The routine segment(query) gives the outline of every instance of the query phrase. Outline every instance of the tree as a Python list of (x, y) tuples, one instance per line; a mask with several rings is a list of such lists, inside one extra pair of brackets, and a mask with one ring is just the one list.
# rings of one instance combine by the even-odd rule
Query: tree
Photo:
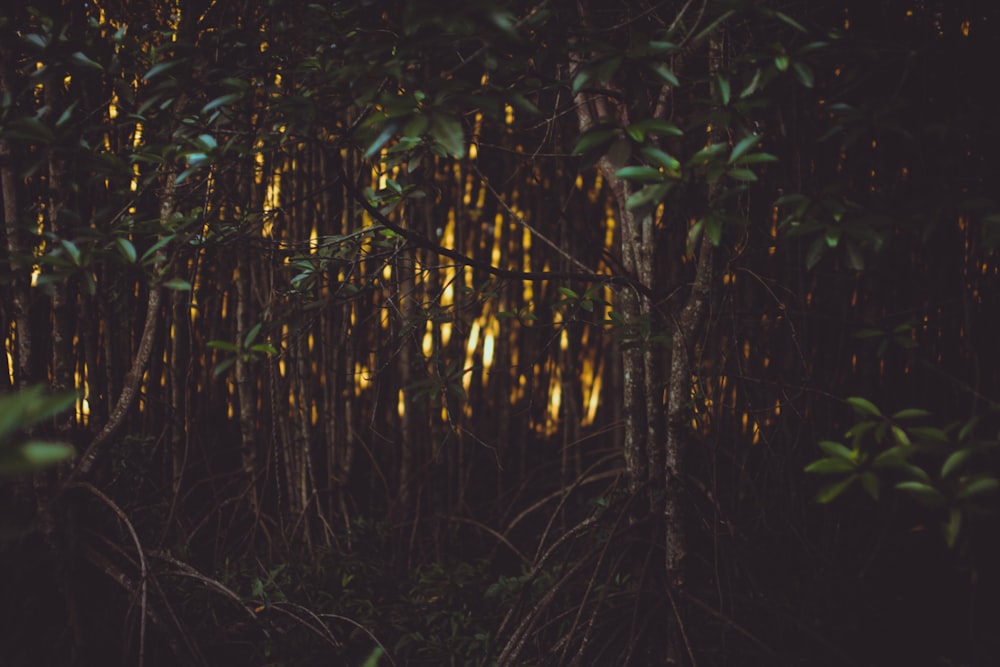
[[(179, 661), (212, 662), (202, 647), (224, 644), (238, 629), (210, 621), (203, 595), (237, 613), (261, 646), (305, 627), (325, 651), (359, 662), (381, 636), (394, 637), (387, 654), (407, 658), (556, 662), (703, 663), (709, 647), (733, 639), (757, 656), (812, 655), (823, 638), (796, 646), (762, 620), (782, 612), (747, 593), (760, 573), (753, 548), (813, 559), (825, 549), (792, 546), (769, 525), (792, 525), (803, 535), (822, 525), (799, 473), (811, 457), (801, 446), (846, 426), (841, 396), (868, 418), (875, 445), (915, 434), (900, 416), (932, 395), (947, 418), (995, 393), (996, 374), (982, 373), (967, 393), (968, 367), (993, 358), (982, 342), (955, 356), (969, 338), (941, 333), (962, 302), (967, 330), (993, 331), (986, 316), (997, 207), (974, 174), (975, 137), (941, 134), (948, 103), (918, 108), (920, 88), (900, 73), (917, 62), (931, 89), (956, 70), (918, 50), (940, 7), (892, 18), (862, 3), (825, 7), (754, 2), (597, 3), (476, 1), (463, 3), (217, 3), (27, 7), (4, 14), (0, 146), (5, 224), (3, 335), (10, 357), (4, 383), (78, 388), (75, 419), (53, 423), (50, 431), (78, 443), (78, 461), (50, 478), (53, 521), (80, 547), (68, 557), (141, 604), (108, 607), (135, 621), (135, 656), (161, 640)], [(856, 454), (827, 442), (828, 468), (849, 473), (824, 497), (873, 479)], [(66, 578), (67, 618), (81, 651), (96, 630), (79, 611), (91, 584)], [(967, 279), (968, 290), (922, 283), (935, 298), (902, 287), (938, 267)], [(775, 599), (800, 600), (819, 577), (808, 567), (790, 583), (772, 582)], [(957, 379), (960, 398), (946, 398), (920, 360)], [(297, 586), (289, 569), (307, 561), (324, 586)], [(978, 30), (941, 9), (949, 40)], [(406, 572), (403, 594), (375, 584), (386, 573)], [(796, 617), (784, 623), (809, 638), (812, 626)], [(975, 453), (988, 478), (992, 455)], [(332, 586), (340, 601), (316, 594)]]

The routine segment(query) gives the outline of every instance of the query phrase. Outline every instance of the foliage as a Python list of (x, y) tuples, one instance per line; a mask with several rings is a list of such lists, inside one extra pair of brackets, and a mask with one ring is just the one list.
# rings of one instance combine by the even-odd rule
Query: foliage
[(931, 412), (917, 408), (906, 408), (887, 416), (870, 401), (861, 397), (851, 397), (847, 399), (859, 420), (844, 435), (850, 439), (851, 447), (832, 441), (823, 441), (818, 445), (828, 456), (806, 465), (806, 472), (840, 477), (836, 481), (826, 484), (815, 497), (819, 503), (832, 502), (859, 479), (870, 498), (880, 500), (880, 490), (887, 480), (893, 483), (893, 488), (905, 494), (931, 512), (931, 516), (943, 518), (942, 527), (944, 539), (950, 548), (956, 546), (966, 516), (998, 512), (996, 493), (1000, 486), (997, 452), (1000, 447), (1000, 431), (988, 437), (975, 437), (984, 428), (979, 416), (942, 428), (918, 423), (932, 416)]
[(0, 396), (0, 475), (7, 476), (41, 469), (69, 459), (75, 455), (73, 447), (64, 443), (29, 437), (19, 437), (33, 427), (44, 424), (54, 416), (73, 406), (78, 397), (73, 391), (55, 395), (46, 395), (42, 386), (35, 387)]
[[(4, 210), (0, 313), (5, 385), (76, 386), (81, 392), (72, 435), (89, 446), (75, 472), (19, 489), (21, 505), (40, 507), (38, 541), (9, 567), (52, 596), (10, 595), (3, 627), (53, 627), (54, 653), (96, 663), (160, 655), (190, 664), (386, 664), (728, 662), (872, 662), (865, 629), (901, 663), (944, 635), (936, 656), (979, 656), (993, 632), (979, 621), (991, 545), (983, 527), (997, 509), (996, 357), (996, 122), (977, 69), (994, 46), (963, 8), (932, 0), (905, 14), (889, 2), (775, 3), (763, 0), (649, 3), (414, 2), (30, 4), (0, 11), (0, 149)], [(825, 504), (860, 487), (883, 508), (940, 523), (963, 568), (957, 574), (876, 521), (842, 522), (845, 502), (821, 514), (799, 502), (803, 467), (826, 481), (816, 498)], [(34, 468), (73, 451), (22, 436), (77, 400), (32, 389), (0, 397), (0, 473)], [(889, 568), (921, 570), (957, 597), (939, 606), (911, 586), (891, 590)], [(841, 440), (821, 440), (822, 458), (807, 464), (801, 445), (841, 430), (843, 395), (854, 416)], [(20, 613), (18, 599), (51, 599), (56, 613)], [(894, 643), (884, 618), (895, 618), (907, 641)], [(13, 663), (57, 662), (22, 650)], [(683, 568), (663, 556), (685, 543)], [(936, 620), (953, 623), (949, 631), (923, 632)]]

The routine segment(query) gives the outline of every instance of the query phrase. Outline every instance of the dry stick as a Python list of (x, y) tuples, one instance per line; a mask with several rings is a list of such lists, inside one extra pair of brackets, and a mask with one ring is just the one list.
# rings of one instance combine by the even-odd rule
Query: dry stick
[(554, 599), (559, 591), (586, 563), (586, 558), (569, 569), (561, 579), (552, 585), (528, 613), (523, 620), (515, 630), (497, 659), (499, 667), (516, 664), (517, 657), (523, 649), (531, 628), (535, 621)]
[(178, 569), (172, 574), (197, 580), (234, 602), (237, 606), (243, 610), (250, 619), (257, 620), (257, 616), (252, 607), (248, 604), (229, 588), (220, 582), (203, 574), (190, 565), (181, 561), (162, 551), (151, 551), (150, 555), (173, 566)]
[[(549, 558), (560, 545), (567, 540), (576, 536), (576, 534), (584, 531), (596, 523), (596, 517), (592, 515), (582, 521), (568, 530), (567, 532), (560, 536), (540, 558), (536, 556), (532, 566), (525, 578), (527, 580), (534, 578), (541, 570)], [(510, 619), (513, 609), (513, 607), (502, 622), (496, 633), (498, 637), (502, 633)], [(509, 643), (517, 636), (524, 624), (523, 622), (521, 626), (515, 630)], [(579, 566), (574, 566), (574, 570)]]
[(487, 177), (481, 172), (477, 165), (473, 164), (473, 169), (480, 178), (482, 182), (501, 206), (516, 222), (525, 228), (533, 235), (554, 250), (570, 263), (574, 265), (582, 271), (589, 273), (590, 269), (577, 259), (571, 255), (556, 243), (543, 234), (528, 222), (523, 216), (512, 209), (511, 207), (496, 190), (489, 181)]
[(125, 512), (110, 498), (91, 484), (86, 482), (81, 482), (70, 485), (89, 491), (103, 502), (117, 515), (128, 531), (135, 545), (140, 566), (140, 612), (139, 667), (144, 666), (145, 648), (146, 622), (148, 611), (148, 566), (142, 546), (134, 527)]
[[(580, 600), (580, 606), (569, 631), (566, 635), (567, 640), (560, 656), (560, 664), (565, 664), (565, 658), (570, 646), (570, 637), (575, 633), (583, 614), (584, 606), (592, 591), (596, 581), (598, 573), (607, 556), (610, 547), (614, 541), (611, 536), (615, 535), (623, 520), (628, 514), (629, 503), (624, 503), (622, 510), (619, 514), (594, 567), (593, 574), (589, 579), (587, 586)], [(580, 664), (590, 639), (592, 630), (598, 613), (609, 591), (609, 586), (605, 585), (602, 589), (587, 623), (586, 630), (583, 634), (573, 664)]]
[[(86, 560), (130, 594), (134, 595), (136, 587), (133, 581), (109, 559), (90, 545), (84, 545), (83, 550), (83, 555)], [(153, 623), (159, 626), (166, 625), (159, 617), (154, 608), (150, 607), (145, 611)], [(176, 655), (182, 654), (180, 648), (174, 639), (168, 636), (167, 641)], [(200, 657), (196, 651), (185, 636), (185, 642), (193, 655)]]
[[(545, 541), (548, 537), (557, 517), (568, 500), (571, 493), (588, 481), (600, 479), (602, 475), (589, 476), (591, 471), (601, 466), (608, 460), (612, 458), (617, 458), (617, 454), (604, 457), (593, 464), (579, 476), (571, 485), (560, 490), (558, 493), (562, 495), (558, 504), (551, 514), (547, 523), (539, 540), (539, 544), (535, 554), (536, 560), (541, 551)], [(604, 473), (608, 476), (618, 476), (620, 471), (608, 471), (614, 475)], [(508, 527), (505, 532), (509, 532), (513, 526), (513, 521)], [(519, 519), (524, 513), (516, 517)], [(549, 500), (546, 497), (543, 502)]]
[(368, 628), (348, 617), (330, 613), (318, 614), (322, 618), (330, 618), (348, 623), (359, 629), (370, 637), (383, 652), (384, 655), (389, 661), (393, 667), (397, 667), (396, 663), (389, 652), (382, 643)]
[(511, 280), (532, 281), (566, 280), (602, 281), (618, 284), (625, 284), (644, 294), (652, 294), (651, 288), (639, 283), (630, 277), (593, 272), (569, 272), (523, 271), (504, 269), (466, 255), (456, 250), (439, 245), (421, 233), (402, 227), (394, 222), (368, 201), (355, 185), (350, 180), (347, 174), (342, 170), (340, 175), (345, 187), (351, 195), (365, 210), (378, 223), (417, 247), (426, 249), (454, 260), (462, 265), (478, 269), (497, 277)]
[[(748, 640), (773, 658), (777, 656), (776, 652), (761, 640), (737, 623), (731, 618), (716, 609), (707, 603), (685, 591), (680, 591), (681, 595), (687, 600), (712, 617), (726, 625)], [(671, 600), (673, 605), (673, 596)]]
[(693, 667), (697, 667), (697, 660), (686, 630), (686, 626), (672, 590), (671, 586), (668, 582), (667, 591), (672, 610), (678, 623), (678, 629), (683, 641), (690, 660)]
[[(509, 533), (525, 518), (555, 498), (562, 497), (567, 493), (567, 489), (563, 488), (549, 494), (534, 503), (522, 511), (511, 520), (504, 529), (504, 535)], [(580, 482), (580, 486), (605, 479), (612, 478), (616, 478), (616, 486), (621, 475), (621, 470), (616, 470), (607, 471), (594, 475), (585, 478)], [(617, 453), (606, 457), (599, 462), (602, 463), (609, 459), (620, 457)]]
[(505, 546), (525, 564), (530, 564), (530, 559), (513, 545), (507, 537), (490, 527), (475, 520), (455, 515), (447, 517), (449, 521), (464, 523), (474, 526), (493, 536), (501, 543)]
[[(343, 648), (343, 643), (337, 640), (329, 628), (316, 613), (301, 605), (290, 602), (276, 602), (267, 606), (268, 608), (276, 612), (282, 613), (292, 618), (337, 649)], [(315, 624), (297, 615), (285, 607), (293, 608), (302, 613), (311, 617)]]

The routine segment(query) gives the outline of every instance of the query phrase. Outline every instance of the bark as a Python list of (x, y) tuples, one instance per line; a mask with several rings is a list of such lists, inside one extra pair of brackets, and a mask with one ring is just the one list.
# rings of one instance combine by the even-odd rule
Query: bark
[[(651, 283), (651, 250), (644, 245), (654, 246), (651, 236), (653, 226), (652, 213), (644, 213), (637, 216), (624, 205), (630, 194), (628, 184), (615, 176), (617, 168), (606, 155), (597, 163), (617, 205), (620, 229), (619, 238), (622, 265), (631, 283), (619, 289), (616, 308), (627, 322), (636, 325), (643, 319), (643, 297), (636, 285), (647, 285)], [(631, 494), (639, 493), (649, 477), (647, 450), (651, 426), (648, 419), (646, 364), (642, 344), (638, 337), (630, 337), (620, 343), (623, 390), (623, 455), (625, 460), (628, 489)], [(593, 126), (597, 118), (608, 114), (601, 98), (590, 99), (578, 94), (577, 113), (581, 133)]]
[[(709, 304), (716, 250), (707, 234), (703, 233), (698, 251), (693, 282), (684, 306), (674, 320), (668, 392), (665, 455), (663, 468), (664, 486), (665, 566), (667, 590), (674, 611), (667, 629), (667, 664), (683, 664), (685, 660), (681, 649), (691, 650), (685, 634), (681, 595), (687, 584), (687, 560), (688, 556), (685, 466), (690, 430), (692, 379), (690, 359), (694, 351), (695, 338), (705, 318)], [(712, 78), (721, 69), (723, 56), (723, 41), (717, 32), (709, 36), (709, 72)], [(719, 187), (714, 183), (708, 183), (707, 210), (712, 211), (717, 205)], [(710, 142), (720, 142), (726, 139), (717, 128), (710, 133)]]
[(255, 379), (251, 376), (250, 367), (251, 361), (242, 347), (251, 328), (250, 319), (251, 308), (250, 304), (251, 278), (249, 252), (246, 243), (240, 243), (237, 251), (236, 300), (237, 344), (240, 348), (235, 365), (236, 387), (238, 406), (238, 416), (241, 438), (240, 452), (242, 469), (251, 486), (250, 497), (252, 506), (256, 507), (256, 486), (255, 482), (256, 448), (255, 422), (256, 416)]
[[(52, 282), (51, 312), (52, 322), (51, 349), (52, 359), (50, 384), (54, 392), (61, 392), (74, 388), (73, 367), (73, 308), (70, 279), (65, 276)], [(60, 218), (65, 202), (65, 163), (57, 150), (51, 149), (48, 158), (48, 191), (47, 214), (48, 230), (54, 238), (70, 240)], [(53, 114), (61, 105), (61, 97), (55, 81), (45, 85), (45, 101)], [(63, 433), (69, 430), (73, 422), (73, 413), (67, 412), (55, 418), (57, 430)]]
[[(2, 190), (4, 226), (11, 279), (10, 291), (13, 307), (12, 318), (14, 326), (15, 357), (14, 366), (14, 386), (22, 389), (31, 383), (32, 338), (29, 314), (30, 300), (30, 263), (28, 259), (28, 249), (22, 241), (23, 234), (19, 224), (18, 193), (18, 179), (10, 163), (13, 157), (13, 152), (7, 140), (0, 136), (0, 186)], [(11, 90), (12, 74), (9, 67), (13, 56), (4, 48), (0, 53), (0, 91)]]

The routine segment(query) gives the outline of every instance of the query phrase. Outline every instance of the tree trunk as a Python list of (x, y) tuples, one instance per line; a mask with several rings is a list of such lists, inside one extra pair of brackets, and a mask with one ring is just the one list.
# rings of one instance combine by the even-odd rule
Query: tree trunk
[[(31, 381), (32, 338), (29, 315), (30, 295), (30, 263), (27, 259), (28, 250), (22, 242), (22, 232), (18, 223), (18, 179), (10, 163), (13, 157), (13, 152), (6, 138), (0, 137), (0, 185), (2, 189), (4, 226), (11, 277), (11, 291), (13, 310), (11, 317), (14, 325), (14, 387), (25, 388)], [(12, 74), (8, 66), (13, 60), (8, 50), (0, 50), (0, 92), (12, 90)]]

